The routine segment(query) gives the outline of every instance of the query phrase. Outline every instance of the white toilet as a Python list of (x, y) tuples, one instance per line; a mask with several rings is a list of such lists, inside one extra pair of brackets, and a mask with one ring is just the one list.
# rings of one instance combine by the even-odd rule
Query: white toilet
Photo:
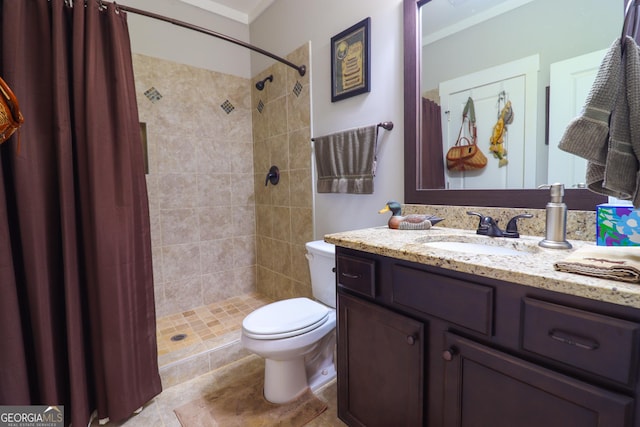
[(294, 298), (275, 302), (257, 309), (245, 317), (242, 326), (241, 342), (245, 348), (265, 358), (264, 397), (270, 402), (279, 404), (291, 401), (297, 397), (309, 386), (312, 392), (336, 376), (334, 357), (336, 317), (335, 268), (335, 246), (321, 240), (306, 243), (307, 252), (306, 256), (309, 262), (313, 295), (320, 303), (307, 298)]

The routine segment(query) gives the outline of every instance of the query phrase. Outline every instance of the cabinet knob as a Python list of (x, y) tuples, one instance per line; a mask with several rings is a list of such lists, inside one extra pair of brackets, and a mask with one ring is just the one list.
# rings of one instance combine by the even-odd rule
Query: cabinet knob
[(443, 351), (442, 356), (445, 361), (452, 361), (454, 357), (457, 353), (457, 349), (453, 347)]
[(414, 345), (416, 340), (414, 336), (413, 335), (409, 335), (408, 337), (407, 335), (407, 340), (406, 340), (408, 345)]

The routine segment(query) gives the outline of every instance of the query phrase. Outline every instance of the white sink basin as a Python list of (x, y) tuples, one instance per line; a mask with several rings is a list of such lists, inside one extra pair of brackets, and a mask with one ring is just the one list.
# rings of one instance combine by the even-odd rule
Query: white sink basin
[(477, 243), (466, 242), (446, 241), (430, 241), (423, 244), (432, 248), (458, 252), (459, 253), (467, 253), (479, 255), (525, 255), (531, 252), (506, 247)]

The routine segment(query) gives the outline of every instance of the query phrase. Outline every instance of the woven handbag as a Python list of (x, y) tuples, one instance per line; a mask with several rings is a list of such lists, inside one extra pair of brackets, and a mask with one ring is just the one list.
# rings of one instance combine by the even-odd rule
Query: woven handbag
[(25, 121), (20, 111), (18, 101), (14, 94), (4, 80), (0, 77), (0, 144), (1, 144), (8, 140), (21, 125)]
[[(488, 160), (477, 145), (477, 131), (475, 123), (475, 111), (472, 98), (469, 97), (466, 105), (463, 111), (463, 118), (458, 137), (454, 146), (450, 147), (446, 155), (447, 170), (458, 171), (476, 170), (484, 168), (487, 164)], [(468, 122), (468, 126), (470, 138), (463, 135), (465, 122)]]

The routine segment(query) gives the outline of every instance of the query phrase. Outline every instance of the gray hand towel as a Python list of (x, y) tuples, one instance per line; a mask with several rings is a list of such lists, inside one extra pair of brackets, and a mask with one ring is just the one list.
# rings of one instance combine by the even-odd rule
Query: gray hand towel
[(558, 147), (588, 160), (586, 179), (587, 186), (591, 191), (625, 200), (632, 200), (635, 207), (640, 206), (640, 195), (638, 191), (640, 187), (640, 120), (640, 50), (632, 37), (624, 37), (624, 58), (618, 41), (607, 51), (586, 102), (582, 115), (572, 121), (567, 128)]
[[(628, 56), (626, 69), (627, 69), (626, 83), (627, 87), (627, 99), (629, 107), (629, 119), (631, 138), (631, 146), (635, 157), (638, 162), (636, 169), (635, 191), (631, 198), (633, 206), (640, 209), (640, 48), (632, 38), (633, 48)], [(632, 178), (629, 175), (628, 179)]]
[(375, 173), (377, 133), (377, 125), (367, 127), (340, 132), (325, 136), (314, 138), (314, 148), (317, 170), (317, 193), (340, 193), (373, 194), (373, 180)]
[(634, 109), (638, 114), (638, 100), (634, 99), (630, 89), (637, 86), (640, 75), (640, 60), (636, 43), (629, 37), (625, 37), (625, 52), (623, 60), (624, 69), (616, 102), (615, 108), (612, 114), (609, 140), (605, 168), (604, 180), (602, 183), (603, 193), (624, 200), (630, 200), (636, 191), (636, 174), (638, 170), (638, 162), (632, 146), (633, 142), (631, 130), (633, 126), (636, 138), (640, 137), (636, 128), (639, 124), (633, 124), (630, 106), (634, 105)]

